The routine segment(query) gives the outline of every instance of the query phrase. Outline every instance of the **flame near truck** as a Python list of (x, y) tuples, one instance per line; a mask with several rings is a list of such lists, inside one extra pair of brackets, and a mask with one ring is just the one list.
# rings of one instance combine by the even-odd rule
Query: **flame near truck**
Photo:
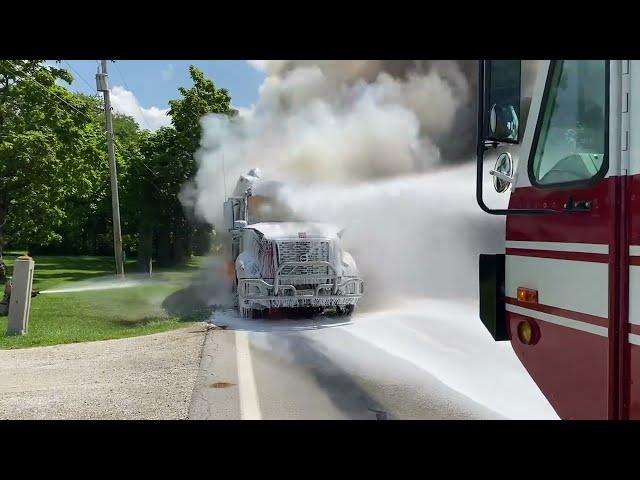
[[(291, 308), (319, 313), (332, 308), (338, 315), (351, 315), (364, 291), (364, 280), (360, 277), (354, 258), (343, 249), (341, 239), (342, 231), (331, 225), (316, 223), (286, 221), (288, 216), (285, 206), (277, 204), (275, 196), (269, 193), (269, 182), (263, 182), (259, 169), (253, 169), (247, 174), (240, 177), (233, 193), (224, 203), (224, 223), (230, 234), (230, 253), (229, 276), (233, 283), (234, 296), (241, 316), (250, 318), (276, 309)], [(255, 187), (259, 181), (263, 188), (261, 194), (256, 194)]]

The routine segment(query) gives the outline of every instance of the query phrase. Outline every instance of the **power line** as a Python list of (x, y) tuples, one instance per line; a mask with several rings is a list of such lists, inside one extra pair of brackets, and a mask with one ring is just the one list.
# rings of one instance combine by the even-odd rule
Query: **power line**
[[(144, 123), (148, 130), (152, 130), (147, 122), (143, 112), (138, 103), (136, 98), (136, 101), (134, 102), (136, 107), (140, 113), (143, 124)], [(129, 91), (133, 93), (131, 89), (128, 85), (124, 77), (124, 76), (119, 68), (117, 63), (114, 60), (114, 64), (124, 84), (125, 88)]]
[(26, 73), (21, 71), (18, 71), (12, 68), (13, 73), (20, 76), (26, 80), (30, 80), (33, 82), (46, 92), (52, 95), (82, 115), (89, 120), (92, 121), (94, 120), (85, 113), (78, 109), (78, 108), (61, 97), (47, 87), (43, 85), (34, 78)]
[[(116, 61), (113, 62), (122, 80), (124, 85), (127, 90), (133, 93), (131, 89), (127, 83), (125, 78)], [(147, 122), (143, 112), (137, 102), (138, 101), (134, 101), (135, 105), (141, 115), (141, 119), (146, 126), (148, 130), (152, 130)], [(141, 162), (146, 169), (155, 177), (156, 173), (143, 161), (141, 159)], [(152, 182), (149, 182), (160, 192), (162, 191)], [(115, 137), (114, 140), (115, 143)]]
[[(156, 174), (142, 159), (141, 162), (146, 169), (155, 176)], [(119, 148), (123, 150), (125, 150), (123, 148), (118, 142), (115, 138), (115, 134), (113, 140), (115, 145)], [(160, 190), (156, 185), (156, 188), (160, 191)], [(151, 183), (154, 185), (155, 187), (155, 184)]]
[(65, 60), (64, 62), (69, 66), (74, 73), (76, 73), (79, 78), (89, 87), (89, 91), (91, 92), (94, 90), (95, 86), (93, 86), (67, 61)]
[[(48, 88), (36, 80), (31, 76), (22, 71), (18, 72), (18, 71), (12, 68), (13, 73), (17, 75), (22, 74), (21, 78), (32, 81), (36, 84), (47, 93), (52, 95), (79, 113), (92, 122), (96, 120), (93, 119), (70, 103), (63, 98), (53, 92)], [(145, 168), (155, 176), (155, 173), (142, 159), (141, 162)], [(116, 140), (115, 135), (113, 140), (115, 145), (124, 150), (121, 146)], [(150, 181), (149, 183), (155, 187), (159, 192), (161, 192), (160, 188), (154, 183)]]

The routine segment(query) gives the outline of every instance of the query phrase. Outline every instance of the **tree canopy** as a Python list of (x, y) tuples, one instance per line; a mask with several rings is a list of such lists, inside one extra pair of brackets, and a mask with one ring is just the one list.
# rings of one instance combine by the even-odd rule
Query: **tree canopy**
[[(70, 72), (41, 60), (0, 60), (0, 259), (5, 246), (45, 252), (107, 254), (113, 252), (111, 196), (102, 99), (69, 91), (73, 78)], [(194, 156), (199, 144), (201, 132), (200, 118), (208, 113), (233, 115), (230, 93), (225, 89), (219, 88), (198, 69), (191, 65), (189, 71), (193, 86), (178, 88), (179, 97), (169, 102), (171, 125), (153, 132), (142, 130), (131, 117), (114, 113), (113, 120), (120, 193), (124, 251), (138, 254), (142, 266), (152, 257), (164, 264), (183, 263), (195, 250), (202, 250), (201, 239), (210, 235), (211, 227), (197, 223), (183, 208), (178, 198), (180, 189), (197, 171)]]

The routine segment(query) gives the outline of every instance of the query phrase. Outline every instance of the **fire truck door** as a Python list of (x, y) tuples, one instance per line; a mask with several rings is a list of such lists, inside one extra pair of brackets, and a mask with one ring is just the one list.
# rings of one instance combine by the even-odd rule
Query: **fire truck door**
[[(553, 214), (532, 216), (518, 215), (508, 216), (506, 225), (505, 274), (506, 317), (512, 345), (516, 353), (561, 418), (616, 418), (618, 414), (618, 351), (619, 285), (620, 212), (618, 208), (621, 191), (620, 163), (621, 75), (622, 61), (579, 60), (542, 62), (524, 136), (509, 208), (546, 208), (560, 211)], [(640, 250), (640, 230), (637, 243)], [(640, 389), (636, 397), (640, 401)]]

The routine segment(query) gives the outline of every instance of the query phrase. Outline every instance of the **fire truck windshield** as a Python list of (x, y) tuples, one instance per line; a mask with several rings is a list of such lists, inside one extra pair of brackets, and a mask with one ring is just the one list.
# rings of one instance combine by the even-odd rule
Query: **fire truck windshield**
[(605, 160), (606, 119), (605, 115), (606, 103), (606, 88), (605, 61), (600, 61), (558, 61), (554, 63), (548, 92), (545, 96), (541, 112), (542, 116), (540, 134), (533, 149), (534, 153), (531, 176), (532, 183), (548, 185), (553, 184), (589, 180), (600, 172)]

